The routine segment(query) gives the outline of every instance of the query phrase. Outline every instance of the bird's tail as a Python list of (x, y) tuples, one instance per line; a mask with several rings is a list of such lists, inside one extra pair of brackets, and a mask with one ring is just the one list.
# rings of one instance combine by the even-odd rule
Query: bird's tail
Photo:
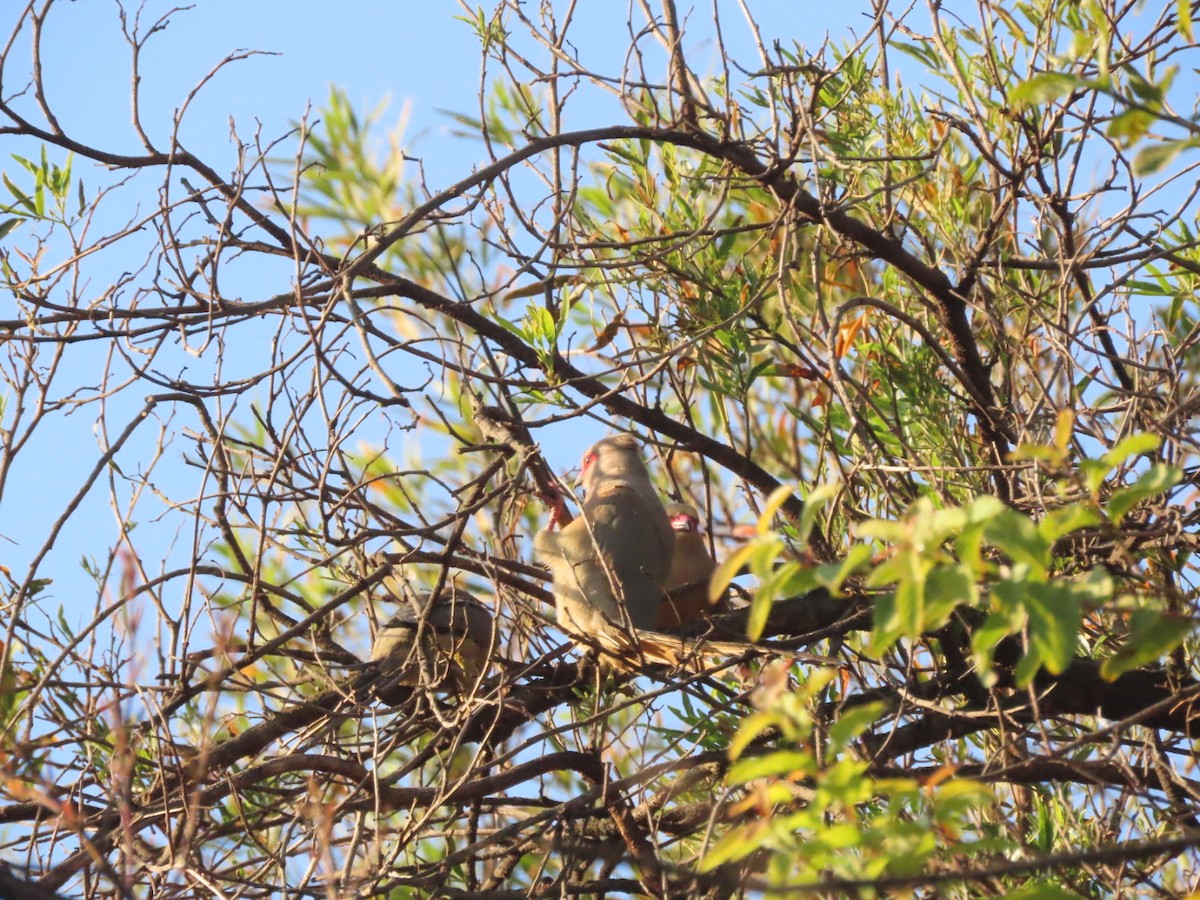
[(637, 629), (631, 633), (623, 629), (613, 628), (591, 636), (609, 660), (622, 669), (635, 670), (647, 664), (656, 664), (700, 672), (712, 667), (705, 661), (767, 652), (780, 656), (792, 656), (798, 660), (820, 665), (839, 666), (836, 659), (740, 641), (709, 640), (702, 638), (686, 638), (654, 631)]

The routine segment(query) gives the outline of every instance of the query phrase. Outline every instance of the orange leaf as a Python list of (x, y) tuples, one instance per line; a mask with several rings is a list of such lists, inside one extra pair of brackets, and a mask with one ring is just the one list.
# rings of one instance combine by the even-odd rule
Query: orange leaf
[(856, 318), (839, 326), (839, 333), (833, 354), (838, 358), (843, 357), (854, 341), (866, 322), (868, 310), (865, 310)]
[(502, 301), (509, 301), (543, 295), (548, 289), (552, 290), (578, 282), (580, 278), (578, 274), (569, 274), (556, 276), (511, 290), (502, 296)]
[(748, 206), (748, 213), (752, 222), (758, 223), (762, 223), (767, 221), (773, 217), (773, 212), (761, 203), (755, 202), (751, 202)]
[(930, 789), (934, 788), (955, 775), (959, 767), (954, 764), (947, 763), (943, 765), (932, 774), (923, 780), (923, 787)]
[(796, 364), (777, 364), (775, 367), (775, 374), (782, 376), (797, 378), (812, 381), (817, 380), (818, 374), (816, 371), (809, 367)]
[(612, 342), (619, 330), (625, 323), (624, 317), (622, 313), (618, 313), (603, 329), (598, 336), (597, 339), (589, 349), (594, 352), (603, 348)]
[(841, 267), (841, 277), (847, 281), (857, 283), (861, 282), (861, 268), (857, 260), (853, 259), (849, 259), (844, 261)]

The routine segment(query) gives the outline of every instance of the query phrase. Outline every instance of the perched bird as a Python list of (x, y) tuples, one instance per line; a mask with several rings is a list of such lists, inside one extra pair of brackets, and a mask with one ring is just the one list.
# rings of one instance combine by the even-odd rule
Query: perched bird
[(675, 544), (675, 532), (639, 454), (639, 445), (631, 435), (616, 435), (597, 442), (585, 454), (577, 484), (585, 490), (580, 516), (557, 532), (547, 529), (535, 535), (534, 553), (551, 571), (558, 623), (570, 633), (594, 638), (613, 631), (652, 628), (657, 620)]
[[(556, 508), (550, 528), (535, 535), (534, 548), (537, 558), (551, 570), (558, 622), (577, 641), (602, 648), (609, 663), (619, 668), (636, 669), (646, 662), (702, 669), (705, 657), (743, 654), (754, 646), (743, 642), (721, 642), (684, 638), (655, 631), (675, 553), (676, 532), (641, 460), (636, 440), (626, 434), (600, 440), (585, 454), (577, 484), (585, 490), (579, 516), (556, 533), (552, 529), (562, 510)], [(824, 658), (804, 657), (822, 663)]]
[(670, 572), (666, 581), (667, 597), (660, 607), (655, 627), (661, 631), (667, 631), (728, 610), (728, 591), (715, 601), (710, 600), (708, 591), (710, 578), (717, 565), (701, 532), (699, 514), (693, 506), (683, 503), (667, 504), (666, 509), (676, 536), (675, 548)]
[(485, 668), (493, 638), (493, 618), (484, 604), (467, 592), (448, 586), (436, 596), (428, 592), (400, 599), (401, 609), (376, 635), (369, 659), (378, 664), (381, 677), (379, 694), (387, 702), (396, 685), (413, 686), (423, 683), (434, 689), (468, 690), (474, 685)]

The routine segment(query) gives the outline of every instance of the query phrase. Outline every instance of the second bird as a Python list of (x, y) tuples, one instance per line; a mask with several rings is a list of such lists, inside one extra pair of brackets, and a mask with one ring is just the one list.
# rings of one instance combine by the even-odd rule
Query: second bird
[(671, 503), (666, 508), (676, 535), (676, 541), (672, 565), (666, 584), (668, 597), (659, 610), (656, 626), (659, 630), (668, 631), (728, 610), (728, 592), (714, 601), (709, 598), (709, 582), (717, 565), (710, 552), (700, 526), (700, 517), (695, 507), (685, 503)]
[(655, 627), (676, 542), (671, 522), (640, 457), (638, 442), (630, 435), (618, 435), (599, 441), (586, 452), (577, 484), (585, 490), (580, 516), (558, 532), (547, 530), (536, 534), (534, 547), (537, 558), (551, 570), (558, 623), (575, 634), (596, 635), (614, 625), (648, 630)]
[(436, 598), (428, 592), (409, 597), (405, 591), (389, 592), (389, 596), (400, 603), (400, 611), (379, 630), (372, 646), (370, 659), (378, 664), (382, 679), (380, 696), (387, 702), (395, 702), (395, 686), (414, 686), (424, 683), (434, 689), (468, 690), (473, 687), (486, 666), (489, 648), (492, 644), (493, 620), (485, 605), (468, 592), (447, 585)]

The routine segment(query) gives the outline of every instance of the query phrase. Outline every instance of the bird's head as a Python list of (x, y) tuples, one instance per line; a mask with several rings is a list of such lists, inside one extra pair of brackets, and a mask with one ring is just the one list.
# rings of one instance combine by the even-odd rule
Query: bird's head
[(666, 510), (670, 519), (672, 527), (676, 532), (683, 532), (696, 533), (700, 532), (700, 517), (696, 508), (689, 504), (683, 503), (672, 503), (666, 505)]
[(649, 485), (649, 476), (640, 456), (640, 447), (633, 435), (621, 434), (603, 439), (592, 446), (584, 455), (576, 485), (589, 494), (597, 490), (603, 485), (636, 483)]

